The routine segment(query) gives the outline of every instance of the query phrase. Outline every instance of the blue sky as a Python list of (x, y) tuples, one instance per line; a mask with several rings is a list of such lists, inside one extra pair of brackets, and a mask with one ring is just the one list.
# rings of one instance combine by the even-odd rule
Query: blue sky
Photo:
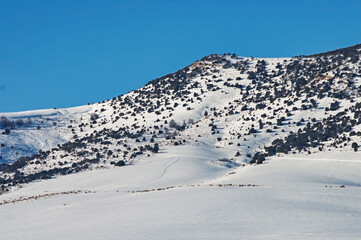
[(349, 46), (361, 43), (361, 1), (320, 1), (291, 1), (250, 0), (227, 1), (197, 0), (169, 1), (91, 1), (74, 1), (0, 0), (0, 112), (7, 112), (46, 108), (76, 106), (108, 99), (138, 88), (153, 79), (175, 71), (211, 53), (235, 53), (242, 56), (267, 57), (279, 57), (311, 54)]

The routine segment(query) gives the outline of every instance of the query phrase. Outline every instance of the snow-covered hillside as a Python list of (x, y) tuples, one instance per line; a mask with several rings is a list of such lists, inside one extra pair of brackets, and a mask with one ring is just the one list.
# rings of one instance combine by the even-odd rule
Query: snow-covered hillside
[(225, 149), (224, 155), (214, 161), (221, 159), (223, 163), (234, 166), (251, 163), (261, 163), (268, 157), (281, 154), (294, 154), (298, 152), (357, 151), (361, 136), (360, 70), (360, 45), (336, 51), (307, 57), (281, 58), (270, 59), (264, 58), (246, 58), (233, 55), (210, 55), (177, 72), (152, 81), (142, 88), (100, 103), (69, 109), (33, 111), (23, 113), (3, 114), (1, 123), (3, 130), (0, 140), (0, 156), (4, 162), (15, 162), (11, 165), (0, 165), (1, 174), (0, 181), (4, 190), (13, 185), (91, 169), (128, 165), (140, 158), (149, 158), (169, 145), (182, 146), (207, 146), (211, 152), (215, 148)]
[[(361, 45), (316, 55), (288, 58), (247, 58), (228, 54), (207, 56), (179, 71), (151, 81), (142, 88), (103, 102), (67, 109), (57, 109), (1, 114), (0, 157), (0, 184), (2, 193), (0, 197), (1, 223), (8, 219), (6, 230), (0, 230), (0, 234), (11, 239), (21, 239), (24, 233), (28, 237), (35, 226), (41, 225), (45, 228), (34, 233), (34, 238), (47, 238), (54, 234), (63, 240), (73, 236), (82, 239), (118, 239), (120, 235), (126, 238), (184, 239), (240, 239), (357, 239), (361, 232), (356, 222), (361, 213), (358, 205), (361, 179), (359, 146), (361, 141)], [(21, 231), (16, 231), (16, 223), (21, 223)], [(71, 224), (71, 219), (76, 219), (77, 224)], [(67, 229), (68, 233), (61, 234), (62, 229)]]
[[(21, 112), (11, 113), (1, 113), (0, 116), (2, 118), (1, 125), (3, 129), (3, 133), (6, 129), (10, 129), (10, 133), (0, 135), (0, 143), (4, 144), (0, 149), (1, 156), (0, 163), (10, 163), (22, 156), (30, 156), (42, 149), (49, 149), (72, 139), (72, 135), (68, 127), (67, 123), (75, 123), (80, 119), (89, 115), (88, 113), (92, 111), (92, 106), (83, 106), (74, 108), (41, 110)], [(3, 126), (5, 121), (8, 126)]]
[(248, 165), (234, 169), (229, 169), (208, 163), (220, 152), (209, 152), (205, 147), (195, 148), (171, 146), (166, 149), (167, 154), (140, 160), (133, 165), (121, 168), (101, 169), (63, 176), (50, 180), (31, 183), (22, 188), (0, 196), (0, 208), (1, 236), (7, 239), (101, 239), (202, 239), (358, 239), (361, 234), (359, 223), (361, 216), (360, 198), (361, 194), (361, 155), (357, 153), (320, 153), (307, 156), (275, 157), (265, 164), (254, 166)]

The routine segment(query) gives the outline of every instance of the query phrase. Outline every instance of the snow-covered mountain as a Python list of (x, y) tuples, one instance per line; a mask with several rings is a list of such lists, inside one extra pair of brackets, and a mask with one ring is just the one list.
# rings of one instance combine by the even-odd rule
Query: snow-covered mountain
[[(352, 47), (315, 55), (286, 58), (255, 58), (239, 57), (234, 54), (210, 55), (176, 72), (151, 81), (142, 88), (106, 101), (68, 109), (54, 109), (1, 114), (0, 156), (2, 162), (0, 180), (2, 194), (0, 198), (0, 224), (5, 226), (0, 235), (12, 239), (21, 239), (25, 236), (31, 236), (35, 239), (44, 239), (56, 236), (60, 239), (119, 239), (120, 235), (127, 239), (301, 239), (358, 239), (361, 233), (358, 221), (360, 217), (361, 155), (359, 149), (361, 141), (361, 44)], [(43, 226), (41, 230), (33, 231), (37, 226)]]
[(152, 81), (139, 89), (103, 102), (75, 108), (44, 110), (1, 114), (1, 124), (3, 133), (0, 137), (0, 151), (1, 159), (5, 164), (1, 165), (1, 183), (4, 190), (8, 186), (40, 179), (50, 178), (56, 175), (72, 173), (87, 169), (129, 165), (140, 159), (145, 159), (160, 153), (168, 146), (206, 146), (209, 150), (218, 149), (225, 150), (223, 155), (213, 160), (214, 164), (225, 165), (230, 167), (251, 163), (261, 163), (268, 157), (281, 154), (309, 153), (331, 151), (357, 151), (361, 136), (361, 91), (360, 44), (352, 47), (315, 55), (289, 58), (247, 58), (228, 54), (207, 56), (177, 72)]

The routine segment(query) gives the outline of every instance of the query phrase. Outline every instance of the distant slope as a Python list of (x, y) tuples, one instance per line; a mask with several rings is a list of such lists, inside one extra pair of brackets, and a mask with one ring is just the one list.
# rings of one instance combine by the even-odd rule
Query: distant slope
[[(91, 112), (92, 106), (83, 106), (74, 108), (60, 109), (38, 110), (13, 113), (0, 113), (0, 134), (0, 144), (3, 144), (0, 148), (0, 162), (12, 162), (23, 156), (32, 156), (42, 149), (46, 150), (70, 140), (72, 136), (67, 124), (69, 123), (76, 122), (82, 117), (86, 116), (87, 112)], [(10, 130), (10, 134), (5, 134), (6, 129)]]

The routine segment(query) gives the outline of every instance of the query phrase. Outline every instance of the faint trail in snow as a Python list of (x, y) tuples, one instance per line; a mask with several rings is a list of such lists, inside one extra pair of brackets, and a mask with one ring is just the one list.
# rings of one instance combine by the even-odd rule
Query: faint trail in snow
[(182, 189), (200, 187), (215, 187), (219, 188), (230, 187), (270, 187), (268, 186), (252, 184), (233, 184), (229, 183), (227, 184), (186, 184), (175, 186), (171, 186), (163, 187), (148, 189), (138, 190), (128, 191), (128, 193), (141, 193), (156, 192), (168, 190), (173, 189)]
[(31, 201), (46, 198), (48, 198), (60, 195), (80, 194), (86, 194), (97, 193), (97, 191), (83, 190), (70, 190), (72, 191), (68, 191), (49, 193), (44, 194), (29, 196), (23, 196), (16, 199), (6, 200), (2, 200), (4, 201), (0, 202), (0, 206), (11, 204), (13, 204), (26, 201)]
[[(180, 160), (178, 157), (177, 159), (167, 166), (165, 168), (161, 174), (161, 175), (153, 179), (154, 180), (160, 179), (160, 178), (164, 176), (164, 175), (167, 171), (169, 167), (170, 167)], [(176, 158), (177, 157), (173, 157), (172, 159)], [(167, 164), (169, 162), (168, 160)], [(171, 159), (170, 161), (172, 161)]]

